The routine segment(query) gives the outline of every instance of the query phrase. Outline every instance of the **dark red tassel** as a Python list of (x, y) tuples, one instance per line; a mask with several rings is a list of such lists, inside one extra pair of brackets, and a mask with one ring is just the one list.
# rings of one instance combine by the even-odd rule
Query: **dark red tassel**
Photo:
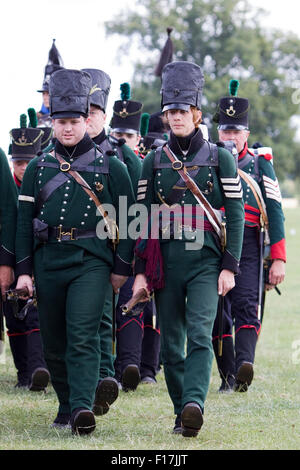
[(154, 290), (163, 288), (164, 286), (163, 260), (161, 252), (159, 239), (147, 239), (147, 240), (139, 238), (137, 241), (135, 251), (137, 256), (145, 260), (146, 260), (146, 265), (145, 274), (150, 292)]

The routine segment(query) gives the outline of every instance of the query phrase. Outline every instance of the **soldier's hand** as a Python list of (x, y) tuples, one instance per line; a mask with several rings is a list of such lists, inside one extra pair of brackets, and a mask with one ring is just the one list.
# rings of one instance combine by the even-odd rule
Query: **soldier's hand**
[(218, 283), (218, 294), (224, 296), (235, 286), (235, 281), (234, 274), (231, 270), (223, 269), (220, 274), (219, 276)]
[(111, 273), (110, 280), (111, 283), (114, 291), (117, 295), (119, 293), (119, 289), (124, 285), (128, 278), (128, 276), (119, 275), (117, 274)]
[(270, 268), (269, 275), (269, 283), (273, 285), (276, 285), (282, 282), (283, 282), (285, 275), (285, 262), (282, 260), (278, 259), (274, 259)]
[(33, 296), (33, 286), (32, 277), (28, 275), (22, 275), (18, 277), (17, 286), (16, 284), (16, 289), (21, 289), (28, 290), (28, 296), (23, 296), (19, 298), (26, 300), (28, 299), (28, 298)]
[(5, 301), (5, 293), (9, 288), (14, 281), (14, 272), (12, 267), (4, 265), (0, 265), (0, 283), (1, 293), (3, 301)]
[(149, 300), (149, 297), (150, 293), (148, 288), (146, 276), (143, 274), (137, 274), (132, 288), (132, 297), (136, 295), (141, 289), (145, 289), (148, 294), (149, 295), (144, 297), (146, 298), (141, 299), (140, 302), (144, 302)]

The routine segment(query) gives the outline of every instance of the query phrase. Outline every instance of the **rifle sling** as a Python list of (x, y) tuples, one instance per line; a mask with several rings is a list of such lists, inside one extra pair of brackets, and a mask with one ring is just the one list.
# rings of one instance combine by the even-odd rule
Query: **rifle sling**
[(252, 182), (252, 177), (239, 168), (238, 172), (241, 178), (247, 183), (251, 190), (254, 196), (259, 208), (263, 222), (264, 225), (267, 229), (269, 224), (267, 214), (263, 207), (260, 197)]

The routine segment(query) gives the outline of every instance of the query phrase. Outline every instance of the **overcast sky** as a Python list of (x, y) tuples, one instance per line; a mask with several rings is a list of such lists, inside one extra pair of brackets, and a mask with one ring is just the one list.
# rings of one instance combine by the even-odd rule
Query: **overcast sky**
[[(100, 68), (109, 74), (112, 80), (111, 91), (107, 108), (109, 117), (113, 102), (120, 97), (119, 87), (122, 82), (131, 81), (133, 69), (129, 57), (124, 59), (119, 66), (116, 60), (116, 54), (119, 43), (117, 38), (105, 38), (104, 21), (118, 16), (118, 12), (134, 4), (134, 0), (6, 0), (0, 3), (0, 95), (1, 116), (0, 125), (0, 145), (6, 153), (9, 145), (9, 130), (19, 126), (19, 116), (32, 106), (38, 111), (41, 106), (41, 94), (36, 92), (42, 85), (44, 70), (53, 38), (55, 38), (57, 47), (67, 68)], [(299, 0), (286, 0), (282, 3), (271, 0), (250, 0), (251, 4), (265, 8), (270, 14), (262, 23), (268, 27), (275, 27), (285, 31), (290, 30), (300, 35), (299, 21), (300, 5)]]

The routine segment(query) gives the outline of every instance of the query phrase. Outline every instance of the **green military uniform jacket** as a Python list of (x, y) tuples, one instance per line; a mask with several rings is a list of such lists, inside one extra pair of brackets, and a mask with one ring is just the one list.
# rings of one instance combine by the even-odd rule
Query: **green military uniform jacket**
[[(227, 241), (226, 248), (222, 256), (221, 269), (228, 269), (236, 273), (240, 271), (238, 267), (241, 254), (243, 236), (244, 218), (243, 196), (240, 178), (237, 172), (237, 166), (233, 156), (225, 149), (218, 146), (217, 151), (218, 165), (210, 165), (209, 159), (200, 166), (194, 180), (211, 205), (215, 209), (225, 208), (225, 212), (227, 228)], [(137, 202), (145, 204), (149, 213), (151, 204), (160, 204), (164, 201), (168, 202), (168, 196), (180, 178), (177, 171), (171, 168), (165, 168), (164, 164), (170, 164), (170, 160), (162, 149), (160, 163), (163, 168), (154, 169), (157, 149), (148, 154), (144, 159), (142, 174), (138, 189)], [(175, 137), (171, 132), (169, 143), (171, 149), (178, 159), (187, 164), (193, 161), (198, 150), (204, 145), (209, 145), (203, 138), (199, 129), (192, 138), (189, 149), (185, 156), (182, 152)], [(211, 230), (205, 230), (204, 237), (204, 246), (211, 248), (217, 255), (221, 256), (220, 247), (215, 232)], [(186, 188), (179, 203), (182, 209), (188, 204), (194, 207), (198, 204), (191, 191)], [(135, 272), (140, 273), (145, 271), (145, 265), (144, 260), (137, 259), (136, 263)], [(195, 170), (192, 166), (189, 171)]]
[[(37, 218), (50, 227), (56, 227), (60, 225), (69, 229), (74, 228), (85, 230), (95, 230), (99, 222), (104, 222), (100, 212), (96, 212), (96, 207), (93, 201), (72, 177), (68, 177), (63, 185), (57, 188), (38, 210), (37, 203), (40, 192), (50, 180), (61, 172), (55, 154), (60, 148), (59, 142), (55, 140), (55, 146), (51, 153), (48, 152), (34, 158), (26, 168), (19, 197), (19, 212), (16, 242), (17, 260), (17, 276), (32, 273), (32, 259), (34, 252), (42, 242), (34, 235), (32, 225), (33, 219)], [(62, 157), (72, 165), (78, 163), (82, 155), (88, 151), (93, 153), (88, 165), (83, 164), (83, 170), (79, 172), (98, 197), (102, 205), (109, 204), (115, 208), (117, 223), (119, 212), (119, 196), (126, 196), (128, 206), (134, 203), (134, 195), (130, 179), (125, 165), (119, 161), (116, 156), (109, 156), (101, 154), (87, 134), (78, 145), (78, 155), (73, 158)], [(116, 274), (129, 275), (132, 260), (133, 240), (121, 238), (116, 249), (116, 257), (108, 246), (108, 239), (102, 239), (96, 237), (65, 241), (61, 243), (78, 246), (107, 262)], [(53, 238), (47, 243), (59, 243), (57, 239)], [(84, 148), (84, 152), (80, 152), (80, 146)], [(102, 188), (100, 192), (96, 192), (98, 187)]]
[[(284, 226), (284, 216), (282, 208), (282, 200), (279, 185), (272, 162), (273, 157), (269, 149), (262, 148), (260, 149), (248, 149), (247, 142), (243, 150), (239, 155), (238, 160), (238, 167), (249, 175), (258, 183), (261, 190), (262, 196), (265, 202), (269, 225), (270, 247), (270, 253), (271, 259), (280, 259), (286, 262), (286, 250)], [(250, 226), (260, 226), (260, 210), (253, 192), (247, 183), (242, 179), (245, 209), (245, 225)]]
[(14, 267), (15, 261), (15, 239), (17, 215), (17, 189), (10, 170), (7, 158), (3, 150), (0, 148), (0, 186), (1, 190), (0, 205), (0, 265), (5, 265)]

